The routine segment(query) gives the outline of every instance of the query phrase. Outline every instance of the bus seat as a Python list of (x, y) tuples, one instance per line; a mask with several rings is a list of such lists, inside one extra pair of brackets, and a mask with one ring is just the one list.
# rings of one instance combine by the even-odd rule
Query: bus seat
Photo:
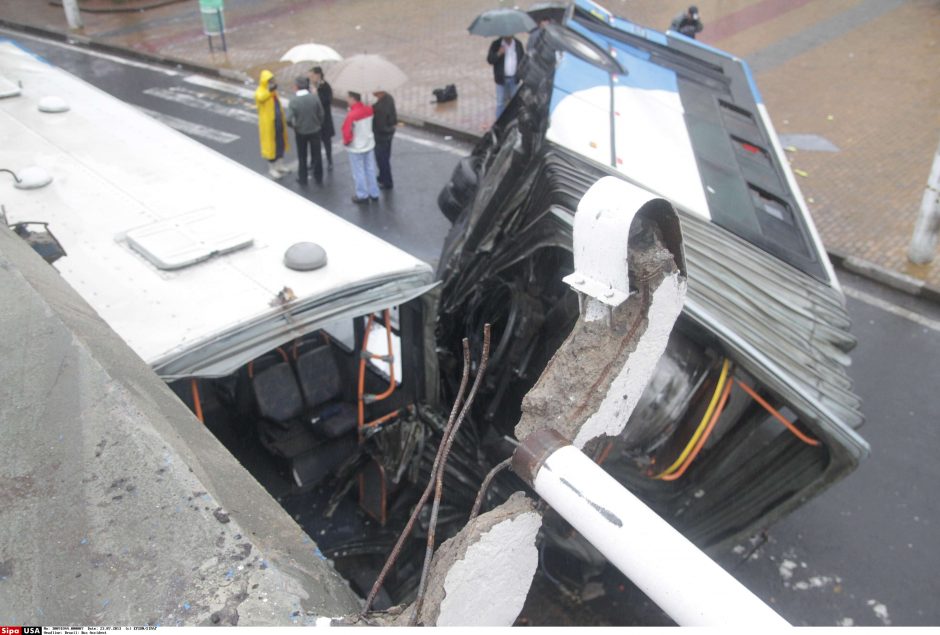
[(304, 403), (292, 368), (288, 362), (279, 362), (254, 374), (252, 385), (259, 413), (263, 419), (285, 428), (289, 427), (302, 413), (304, 409)]
[(291, 473), (298, 488), (306, 488), (317, 484), (355, 454), (359, 444), (353, 435), (348, 435), (342, 438), (331, 440), (303, 454), (296, 456), (291, 462)]
[(330, 346), (323, 346), (302, 353), (296, 361), (296, 369), (304, 399), (309, 407), (309, 419), (315, 431), (328, 438), (335, 439), (357, 428), (357, 409), (353, 404), (343, 401), (343, 378), (333, 350)]

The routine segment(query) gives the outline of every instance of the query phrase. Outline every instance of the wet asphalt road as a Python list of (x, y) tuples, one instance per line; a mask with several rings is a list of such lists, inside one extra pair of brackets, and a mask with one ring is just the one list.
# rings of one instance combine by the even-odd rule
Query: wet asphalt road
[[(940, 501), (935, 489), (940, 481), (940, 468), (935, 458), (940, 449), (940, 307), (895, 292), (842, 271), (854, 333), (859, 341), (850, 371), (868, 423), (860, 432), (872, 444), (872, 456), (854, 473), (770, 529), (764, 541), (742, 543), (716, 558), (792, 624), (822, 626), (845, 625), (939, 625), (936, 573), (940, 568)], [(256, 129), (250, 102), (234, 85), (218, 85), (185, 72), (156, 69), (89, 54), (78, 49), (16, 36), (22, 45), (98, 87), (187, 130), (194, 139), (262, 174), (267, 166), (258, 154)], [(323, 186), (300, 187), (289, 175), (281, 184), (434, 265), (449, 224), (436, 208), (436, 196), (459, 158), (471, 149), (466, 144), (403, 127), (394, 140), (392, 164), (397, 187), (376, 204), (361, 206), (351, 203), (352, 181), (338, 138), (334, 139), (335, 170), (326, 174)], [(581, 605), (595, 613), (598, 624), (637, 623), (623, 614), (629, 602), (614, 580), (604, 595)], [(545, 623), (572, 623), (548, 610), (540, 616)], [(338, 129), (343, 113), (334, 109), (334, 118)], [(529, 623), (539, 623), (539, 615), (533, 615)]]

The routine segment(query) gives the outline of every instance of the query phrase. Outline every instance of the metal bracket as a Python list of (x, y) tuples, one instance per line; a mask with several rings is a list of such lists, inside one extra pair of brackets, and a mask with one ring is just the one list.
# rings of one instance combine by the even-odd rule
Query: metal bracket
[(588, 190), (579, 203), (574, 223), (574, 250), (575, 272), (562, 280), (580, 295), (583, 294), (611, 308), (616, 308), (625, 302), (630, 295), (628, 257), (628, 241), (631, 226), (637, 212), (655, 196), (616, 177), (604, 177)]

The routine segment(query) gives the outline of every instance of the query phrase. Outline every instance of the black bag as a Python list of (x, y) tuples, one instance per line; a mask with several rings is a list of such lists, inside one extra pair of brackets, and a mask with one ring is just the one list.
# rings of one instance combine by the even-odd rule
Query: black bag
[(447, 84), (444, 88), (435, 89), (432, 91), (435, 97), (436, 103), (442, 103), (452, 101), (457, 99), (457, 90), (455, 84)]

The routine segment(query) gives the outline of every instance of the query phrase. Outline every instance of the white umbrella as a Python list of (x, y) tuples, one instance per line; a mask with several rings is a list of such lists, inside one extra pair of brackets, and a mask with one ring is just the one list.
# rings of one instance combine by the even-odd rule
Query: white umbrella
[(381, 56), (373, 54), (361, 54), (352, 56), (333, 65), (328, 71), (328, 79), (335, 89), (340, 92), (352, 91), (365, 94), (381, 91), (389, 92), (401, 86), (407, 82), (407, 75), (398, 67)]
[(343, 59), (339, 53), (330, 47), (325, 45), (312, 43), (298, 45), (293, 47), (282, 56), (280, 60), (297, 64), (307, 62), (315, 63), (319, 62), (338, 61)]

